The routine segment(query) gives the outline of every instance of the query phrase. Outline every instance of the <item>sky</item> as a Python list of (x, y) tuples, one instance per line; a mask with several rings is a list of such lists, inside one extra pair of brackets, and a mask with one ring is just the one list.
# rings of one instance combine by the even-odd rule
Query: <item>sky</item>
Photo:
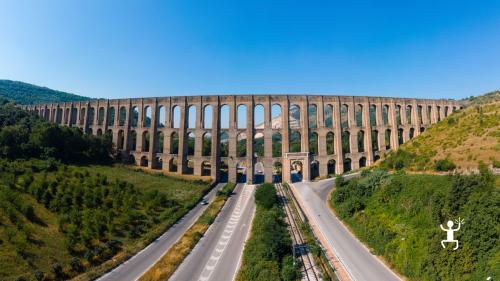
[(18, 80), (90, 97), (111, 98), (220, 94), (317, 94), (430, 98), (462, 98), (500, 89), (500, 1), (404, 1), (279, 1), (167, 0), (163, 1), (33, 0), (0, 0), (0, 79)]

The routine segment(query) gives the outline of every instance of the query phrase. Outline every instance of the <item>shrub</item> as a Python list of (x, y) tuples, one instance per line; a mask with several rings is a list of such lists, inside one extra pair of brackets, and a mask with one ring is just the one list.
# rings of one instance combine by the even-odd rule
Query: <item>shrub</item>
[(456, 166), (453, 162), (453, 161), (448, 158), (444, 158), (446, 159), (442, 159), (435, 161), (434, 168), (437, 171), (450, 171), (455, 169), (456, 167)]
[(262, 207), (266, 209), (269, 209), (276, 205), (278, 201), (275, 188), (273, 184), (267, 183), (265, 183), (258, 187), (255, 193), (255, 201), (257, 205)]

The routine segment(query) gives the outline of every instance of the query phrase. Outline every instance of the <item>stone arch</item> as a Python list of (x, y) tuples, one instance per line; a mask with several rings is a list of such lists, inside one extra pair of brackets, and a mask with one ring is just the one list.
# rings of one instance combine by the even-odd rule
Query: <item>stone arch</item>
[(237, 183), (246, 183), (247, 181), (247, 170), (246, 163), (245, 161), (243, 162), (237, 162), (236, 166), (237, 174)]
[(264, 155), (264, 134), (260, 132), (258, 132), (254, 135), (253, 142), (253, 151), (255, 156), (259, 157), (263, 157)]
[(317, 108), (316, 104), (309, 104), (308, 107), (308, 120), (309, 128), (317, 128), (318, 126), (318, 121), (317, 123), (318, 118), (317, 117)]
[(156, 136), (155, 147), (156, 147), (155, 152), (158, 153), (163, 153), (164, 145), (164, 136), (163, 132), (159, 131), (161, 132), (157, 132)]
[(102, 130), (101, 128), (98, 128), (96, 132), (97, 137), (98, 136), (102, 136), (103, 135)]
[(130, 154), (129, 156), (128, 154), (128, 159), (126, 159), (126, 163), (133, 165), (136, 165), (137, 164), (134, 155)]
[(163, 169), (163, 161), (162, 157), (158, 156), (154, 158), (154, 163), (153, 168), (156, 169)]
[(190, 159), (189, 158), (186, 162), (185, 170), (183, 174), (192, 175), (194, 174), (194, 167), (195, 165), (194, 160)]
[(137, 138), (137, 134), (135, 130), (131, 130), (133, 131), (130, 131), (130, 150), (132, 151), (136, 151)]
[(407, 124), (412, 124), (412, 111), (413, 109), (411, 105), (407, 105), (406, 108), (406, 118)]
[(346, 130), (345, 129), (342, 133), (341, 139), (342, 141), (342, 152), (343, 154), (352, 152), (351, 151), (350, 148), (350, 132)]
[(147, 156), (142, 156), (140, 160), (140, 166), (143, 167), (147, 167), (148, 165), (148, 160)]
[(380, 161), (380, 156), (378, 155), (374, 155), (374, 162), (378, 161), (379, 159)]
[(425, 131), (425, 127), (420, 127), (420, 133), (423, 133)]
[(170, 154), (178, 154), (179, 152), (179, 134), (176, 132), (172, 132), (170, 142)]
[(290, 129), (300, 129), (301, 127), (300, 122), (301, 124), (301, 115), (300, 108), (299, 106), (295, 104), (291, 104), (289, 107), (289, 121), (288, 119)]
[(403, 136), (404, 132), (402, 128), (399, 128), (397, 132), (398, 132), (398, 144), (400, 145), (404, 143), (404, 138)]
[(344, 161), (343, 165), (344, 167), (344, 173), (348, 172), (352, 170), (352, 162), (350, 158), (345, 158)]
[(318, 143), (318, 134), (315, 132), (310, 132), (309, 135), (309, 151), (311, 155), (318, 155), (319, 150)]
[(273, 181), (274, 183), (278, 183), (282, 182), (282, 163), (279, 161), (275, 161), (273, 165)]
[(131, 126), (133, 127), (137, 127), (138, 125), (139, 114), (139, 110), (137, 106), (134, 106), (132, 110), (132, 122)]
[(127, 112), (126, 107), (122, 106), (121, 108), (120, 106), (119, 112), (119, 116), (118, 120), (119, 122), (119, 126), (124, 126), (126, 122), (127, 114)]
[(107, 120), (107, 125), (110, 126), (114, 126), (115, 122), (115, 107), (111, 107), (108, 109)]
[(276, 129), (280, 129), (282, 126), (282, 110), (280, 105), (278, 104), (273, 104), (271, 108), (271, 128)]
[(272, 157), (281, 157), (282, 155), (282, 137), (280, 133), (279, 132), (275, 132), (272, 136)]
[(194, 132), (188, 132), (187, 135), (187, 155), (190, 156), (194, 156), (195, 152), (195, 148), (196, 136)]
[(431, 123), (431, 118), (432, 106), (428, 105), (430, 106), (427, 106), (427, 112), (426, 112), (428, 123)]
[(237, 139), (237, 147), (236, 151), (237, 157), (246, 157), (247, 155), (247, 138), (246, 133), (242, 132), (238, 134)]
[(379, 134), (378, 130), (372, 130), (371, 133), (371, 142), (372, 151), (378, 151), (379, 149), (378, 138), (378, 134)]
[(444, 117), (447, 117), (449, 114), (449, 108), (450, 107), (446, 106), (444, 108)]
[(415, 133), (415, 129), (414, 128), (410, 128), (409, 131), (409, 139), (413, 139)]
[(222, 182), (228, 182), (228, 166), (227, 162), (222, 160), (220, 163), (219, 170), (219, 181)]
[(259, 184), (264, 183), (265, 175), (264, 163), (261, 161), (257, 161), (254, 163), (254, 167), (253, 172), (254, 172), (253, 179), (253, 184)]
[(264, 129), (265, 125), (264, 118), (264, 107), (262, 104), (258, 104), (254, 106), (254, 112), (253, 116), (254, 120), (253, 124), (255, 129)]
[(401, 106), (396, 104), (395, 109), (396, 125), (400, 125), (402, 124), (401, 121)]
[(391, 131), (390, 129), (386, 129), (385, 132), (385, 142), (386, 150), (389, 149), (391, 149)]
[(201, 164), (201, 175), (204, 176), (210, 176), (211, 174), (211, 163), (208, 161), (203, 161)]
[(423, 124), (423, 116), (422, 118), (423, 109), (421, 105), (418, 105), (417, 108), (417, 115), (418, 121), (417, 119), (418, 124)]
[(361, 168), (366, 167), (366, 157), (362, 156), (364, 157), (360, 157), (359, 162), (359, 167)]
[(188, 128), (193, 129), (197, 127), (196, 121), (197, 109), (195, 105), (190, 105), (188, 108), (188, 113), (187, 117), (188, 123)]
[(152, 115), (152, 110), (151, 106), (146, 106), (143, 111), (143, 126), (147, 128), (151, 127)]
[(63, 120), (63, 112), (62, 108), (59, 108), (58, 106), (56, 114), (56, 118), (55, 123), (60, 124), (62, 124)]
[(178, 105), (174, 105), (171, 111), (171, 127), (174, 128), (180, 128), (180, 121), (181, 117), (180, 108)]
[(300, 132), (296, 131), (292, 131), (290, 135), (289, 142), (289, 151), (292, 152), (301, 152), (301, 136)]
[(357, 134), (358, 152), (365, 152), (365, 134), (363, 130), (359, 130)]
[(347, 104), (342, 104), (340, 110), (341, 123), (341, 127), (344, 131), (345, 130), (349, 128), (349, 108)]
[(75, 125), (77, 122), (78, 109), (76, 108), (72, 108), (71, 110), (70, 121), (70, 125)]
[(329, 128), (333, 128), (333, 106), (329, 104), (326, 104), (324, 107), (324, 119), (325, 127)]
[(205, 105), (203, 111), (203, 127), (206, 129), (211, 129), (212, 127), (212, 118), (213, 114), (212, 105), (208, 104), (210, 105)]
[(440, 120), (441, 122), (441, 107), (439, 106), (437, 106), (437, 110), (436, 115), (438, 123)]
[(87, 119), (91, 126), (93, 124), (95, 117), (95, 109), (92, 107), (90, 107), (88, 113), (88, 119)]
[(330, 159), (327, 163), (327, 174), (330, 175), (336, 174), (336, 161), (334, 159)]
[(206, 132), (203, 136), (202, 152), (202, 156), (211, 156), (212, 144), (212, 135), (210, 132)]
[(310, 179), (313, 180), (319, 177), (319, 165), (320, 165), (318, 161), (316, 160), (312, 160), (310, 164)]
[(166, 121), (166, 107), (162, 105), (161, 104), (158, 108), (158, 112), (157, 119), (158, 119), (157, 123), (159, 128), (161, 128), (165, 127)]
[(104, 107), (100, 107), (99, 109), (98, 116), (98, 122), (97, 122), (100, 126), (104, 124), (105, 115), (105, 111)]
[(67, 124), (68, 124), (70, 111), (70, 108), (66, 108), (64, 116), (64, 122), (62, 123)]
[(123, 130), (119, 130), (118, 132), (117, 147), (119, 150), (123, 150), (124, 148), (124, 132)]
[(382, 108), (382, 120), (384, 125), (388, 125), (389, 121), (389, 105), (384, 105)]
[(241, 104), (237, 106), (237, 128), (240, 129), (246, 129), (247, 127), (247, 106), (243, 104)]
[(335, 142), (334, 133), (332, 132), (328, 132), (326, 135), (326, 151), (328, 155), (333, 155), (335, 152)]
[(303, 165), (302, 161), (298, 160), (295, 160), (291, 162), (290, 167), (290, 178), (292, 182), (298, 182), (302, 181), (303, 177)]
[(175, 158), (171, 158), (169, 161), (169, 172), (177, 172), (178, 170), (178, 166), (177, 159)]
[(229, 136), (227, 132), (223, 131), (221, 132), (220, 133), (220, 157), (228, 157), (229, 155)]
[(149, 131), (144, 131), (142, 134), (142, 152), (149, 152), (150, 139), (150, 135)]
[(370, 122), (370, 126), (377, 126), (377, 117), (376, 119), (377, 113), (377, 106), (373, 104), (372, 103), (369, 107), (369, 114)]
[(363, 106), (361, 104), (357, 104), (355, 107), (355, 114), (356, 126), (358, 127), (362, 127), (364, 125), (363, 122), (362, 114), (363, 110)]
[(220, 108), (220, 116), (219, 120), (221, 128), (222, 129), (229, 129), (230, 127), (230, 109), (229, 105), (222, 105)]

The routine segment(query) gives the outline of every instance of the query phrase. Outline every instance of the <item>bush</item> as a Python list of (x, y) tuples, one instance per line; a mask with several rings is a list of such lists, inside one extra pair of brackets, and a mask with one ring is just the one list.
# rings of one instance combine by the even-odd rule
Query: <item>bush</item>
[(456, 165), (448, 158), (444, 158), (446, 159), (437, 160), (434, 165), (434, 169), (437, 171), (450, 171), (455, 169), (456, 167)]
[(257, 205), (266, 209), (270, 209), (271, 208), (278, 203), (278, 200), (276, 192), (274, 185), (269, 183), (265, 183), (258, 187), (255, 193), (255, 201)]

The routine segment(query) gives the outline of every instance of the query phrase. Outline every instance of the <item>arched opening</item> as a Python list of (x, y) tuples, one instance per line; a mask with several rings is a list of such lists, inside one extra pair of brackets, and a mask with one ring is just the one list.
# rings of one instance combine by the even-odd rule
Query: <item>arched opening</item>
[(184, 170), (185, 174), (189, 175), (193, 175), (194, 173), (194, 161), (192, 159), (188, 159), (186, 163), (185, 172)]
[(282, 155), (282, 137), (280, 133), (273, 133), (272, 138), (272, 157), (281, 157)]
[(146, 106), (144, 110), (143, 121), (143, 126), (149, 128), (151, 126), (152, 116), (152, 108), (150, 106)]
[(317, 128), (317, 108), (315, 104), (309, 104), (308, 109), (308, 118), (309, 128)]
[(230, 117), (229, 105), (223, 105), (220, 109), (220, 125), (222, 129), (229, 129)]
[(61, 108), (57, 108), (56, 118), (55, 122), (58, 124), (62, 124), (63, 118), (63, 110)]
[(247, 153), (247, 140), (246, 133), (239, 133), (237, 137), (237, 147), (236, 154), (237, 152), (237, 157), (246, 157)]
[(187, 155), (189, 156), (193, 156), (195, 152), (195, 135), (193, 132), (189, 132), (187, 136)]
[(212, 144), (212, 134), (208, 132), (203, 135), (202, 155), (203, 156), (211, 156)]
[(223, 157), (228, 157), (229, 155), (229, 137), (227, 132), (220, 132), (220, 156)]
[(253, 124), (255, 129), (264, 129), (265, 124), (264, 123), (264, 106), (260, 104), (259, 104), (254, 107), (254, 117), (253, 115), (254, 120)]
[(372, 130), (371, 133), (371, 141), (372, 151), (377, 151), (379, 150), (378, 137), (378, 131), (376, 130)]
[(313, 180), (319, 177), (319, 162), (315, 160), (313, 160), (310, 164), (310, 176), (311, 180)]
[(181, 118), (180, 110), (179, 106), (174, 106), (172, 110), (171, 123), (172, 121), (171, 127), (176, 128), (180, 128), (180, 116)]
[(246, 183), (247, 179), (247, 175), (246, 162), (239, 162), (236, 164), (237, 174), (237, 183)]
[(389, 149), (391, 149), (391, 131), (392, 130), (388, 129), (385, 132), (385, 142), (386, 150)]
[(105, 112), (105, 111), (104, 107), (100, 107), (99, 109), (98, 116), (97, 124), (100, 126), (104, 124)]
[(406, 108), (406, 118), (407, 124), (412, 124), (412, 107), (411, 105), (407, 105)]
[(102, 129), (99, 128), (96, 133), (98, 137), (99, 136), (102, 136)]
[(88, 118), (88, 122), (91, 126), (94, 122), (95, 116), (95, 110), (92, 106), (90, 109), (89, 107)]
[(437, 106), (437, 111), (436, 113), (438, 123), (440, 120), (441, 122), (441, 107), (439, 106)]
[(163, 132), (157, 132), (156, 137), (157, 135), (157, 138), (155, 144), (156, 147), (155, 150), (156, 153), (163, 153), (164, 145), (164, 136)]
[(156, 169), (162, 169), (163, 167), (163, 161), (162, 157), (155, 157), (154, 162), (153, 168), (154, 167)]
[(126, 122), (127, 112), (126, 113), (126, 108), (122, 106), (121, 108), (120, 106), (119, 113), (119, 126), (124, 126)]
[(398, 141), (399, 145), (403, 144), (404, 142), (403, 133), (403, 129), (401, 128), (399, 129), (398, 130)]
[(166, 107), (164, 106), (159, 106), (158, 111), (158, 127), (161, 128), (165, 127), (166, 121)]
[(140, 160), (140, 166), (143, 167), (147, 167), (148, 165), (148, 158), (146, 156), (142, 156)]
[(357, 134), (357, 140), (358, 148), (358, 152), (364, 152), (365, 150), (365, 136), (364, 131), (360, 130)]
[(380, 156), (379, 155), (375, 155), (374, 158), (374, 162), (376, 162), (376, 161), (380, 160)]
[(301, 127), (300, 123), (301, 119), (300, 107), (299, 106), (295, 104), (291, 104), (289, 107), (289, 128), (292, 129), (300, 129)]
[(247, 106), (242, 104), (237, 107), (237, 128), (240, 129), (246, 129), (247, 127)]
[(332, 105), (327, 104), (324, 108), (324, 119), (325, 127), (329, 128), (333, 128), (333, 109)]
[(130, 133), (130, 150), (132, 151), (136, 151), (137, 138), (137, 134), (133, 129)]
[(139, 110), (137, 106), (135, 106), (133, 107), (132, 116), (132, 122), (131, 126), (133, 127), (137, 127), (138, 126)]
[(145, 152), (149, 152), (150, 140), (150, 135), (149, 131), (144, 131), (142, 135), (142, 151)]
[(358, 127), (362, 127), (363, 125), (363, 121), (362, 114), (363, 108), (361, 104), (357, 104), (355, 108), (355, 112), (356, 126)]
[(69, 117), (70, 111), (70, 110), (68, 107), (65, 111), (64, 120), (64, 124), (68, 124)]
[(373, 126), (377, 126), (376, 109), (377, 111), (376, 105), (372, 105), (374, 104), (370, 105), (369, 109), (370, 125)]
[(298, 131), (294, 131), (290, 134), (289, 145), (289, 151), (293, 153), (297, 152), (301, 152), (301, 136), (299, 132)]
[(87, 130), (87, 134), (89, 135), (93, 135), (93, 131), (92, 128), (88, 128)]
[(171, 135), (170, 144), (170, 154), (178, 154), (179, 152), (179, 136), (177, 132), (173, 132)]
[(203, 161), (201, 165), (201, 175), (204, 176), (210, 176), (211, 174), (211, 163), (208, 161)]
[(350, 158), (346, 158), (345, 160), (344, 158), (344, 164), (343, 162), (344, 169), (344, 173), (348, 172), (352, 170), (351, 160)]
[(207, 105), (204, 107), (203, 120), (203, 127), (206, 129), (211, 129), (212, 127), (212, 118), (213, 114), (212, 107), (211, 105)]
[(327, 164), (327, 171), (328, 175), (334, 175), (336, 172), (336, 163), (334, 159), (330, 159)]
[(326, 146), (327, 154), (330, 155), (334, 154), (335, 152), (335, 142), (334, 135), (332, 132), (328, 132), (326, 136)]
[(418, 105), (417, 110), (418, 124), (422, 124), (423, 123), (422, 118), (422, 110), (423, 110), (421, 105)]
[(291, 170), (291, 177), (292, 183), (302, 181), (303, 177), (303, 166), (301, 161), (296, 160), (291, 163), (290, 172)]
[(310, 133), (309, 134), (309, 151), (311, 155), (318, 155), (318, 134), (314, 132)]
[(413, 139), (415, 131), (415, 129), (414, 128), (410, 128), (409, 133), (409, 139)]
[(273, 181), (274, 183), (278, 183), (282, 182), (282, 163), (280, 162), (275, 162), (273, 165)]
[(342, 140), (342, 149), (343, 154), (352, 152), (351, 151), (350, 148), (350, 135), (349, 131), (343, 131), (342, 134), (341, 138)]
[(449, 112), (449, 108), (450, 107), (446, 106), (444, 108), (444, 116), (447, 117)]
[(259, 132), (254, 135), (253, 142), (253, 148), (254, 156), (259, 157), (263, 157), (264, 155), (264, 134)]
[(78, 111), (76, 108), (72, 108), (71, 111), (70, 121), (70, 125), (75, 125), (77, 123), (77, 119)]
[(110, 107), (108, 110), (107, 121), (107, 125), (110, 126), (114, 126), (115, 120), (115, 109), (114, 107)]
[(282, 113), (281, 106), (278, 104), (273, 104), (271, 110), (271, 119), (272, 117), (271, 124), (271, 128), (276, 129), (280, 129), (282, 126)]
[(396, 123), (397, 125), (401, 125), (402, 124), (401, 121), (401, 107), (400, 105), (396, 105), (395, 109)]
[(348, 116), (349, 110), (348, 106), (346, 104), (342, 104), (341, 107), (340, 111), (341, 117), (341, 127), (344, 131), (345, 130), (349, 128), (349, 120)]
[(128, 154), (128, 159), (126, 159), (126, 163), (132, 165), (136, 165), (136, 161), (135, 157), (131, 154), (129, 156)]
[(119, 150), (123, 150), (124, 146), (124, 132), (123, 130), (119, 130), (118, 132), (117, 147)]
[(171, 158), (169, 161), (169, 172), (177, 172), (178, 168), (177, 159), (175, 158)]
[(425, 131), (425, 127), (420, 127), (420, 133), (423, 133)]
[(188, 128), (196, 128), (196, 116), (197, 112), (196, 107), (195, 105), (190, 105), (188, 109), (188, 117), (187, 115), (188, 123)]
[(384, 125), (388, 125), (389, 121), (388, 121), (389, 119), (388, 114), (389, 110), (389, 106), (388, 105), (384, 105), (382, 108), (382, 117), (383, 123)]
[(359, 160), (359, 167), (361, 168), (366, 167), (366, 159), (365, 157), (361, 157)]
[(219, 169), (219, 181), (222, 182), (228, 182), (228, 165), (226, 161), (221, 161)]
[(259, 161), (254, 164), (254, 170), (253, 183), (255, 184), (259, 184), (264, 183), (265, 174), (264, 169), (264, 163)]

